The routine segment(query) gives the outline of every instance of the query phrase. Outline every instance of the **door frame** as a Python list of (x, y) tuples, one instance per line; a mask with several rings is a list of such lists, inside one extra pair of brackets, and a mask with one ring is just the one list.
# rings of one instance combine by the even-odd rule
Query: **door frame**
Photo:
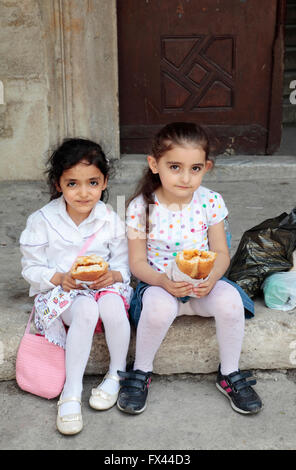
[[(284, 64), (285, 40), (285, 30), (286, 8), (286, 0), (278, 0), (277, 9), (277, 22), (275, 32), (273, 51), (273, 63), (270, 88), (270, 99), (269, 118), (268, 135), (266, 151), (266, 155), (272, 155), (280, 147), (282, 134), (283, 101)], [(278, 123), (280, 117), (280, 127)]]

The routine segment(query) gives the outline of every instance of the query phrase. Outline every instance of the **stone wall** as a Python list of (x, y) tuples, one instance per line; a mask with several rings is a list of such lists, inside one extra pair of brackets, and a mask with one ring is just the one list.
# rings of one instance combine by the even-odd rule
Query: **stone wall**
[(37, 2), (32, 0), (19, 1), (0, 1), (1, 16), (0, 21), (0, 78), (3, 84), (5, 104), (0, 105), (0, 171), (1, 179), (12, 179), (21, 177), (32, 179), (40, 177), (42, 165), (42, 156), (49, 143), (48, 126), (47, 97), (47, 78), (45, 72), (45, 59), (39, 10)]
[(48, 150), (57, 145), (66, 136), (79, 136), (94, 139), (102, 143), (107, 154), (114, 158), (119, 158), (119, 124), (118, 109), (116, 0), (21, 0), (0, 0), (0, 82), (3, 88), (3, 98), (0, 102), (0, 180), (37, 179), (42, 177)]

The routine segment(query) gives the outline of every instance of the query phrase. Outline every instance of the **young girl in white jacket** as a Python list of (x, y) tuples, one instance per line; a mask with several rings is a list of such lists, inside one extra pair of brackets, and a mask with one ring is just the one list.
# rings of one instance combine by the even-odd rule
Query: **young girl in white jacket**
[[(83, 426), (81, 407), (82, 380), (90, 353), (94, 331), (99, 331), (102, 321), (110, 356), (109, 371), (100, 385), (91, 392), (90, 405), (98, 410), (108, 409), (116, 403), (119, 389), (117, 370), (125, 370), (126, 360), (130, 337), (130, 327), (127, 315), (131, 294), (127, 244), (124, 225), (117, 214), (104, 203), (109, 173), (109, 163), (100, 145), (92, 141), (81, 139), (66, 139), (49, 160), (48, 179), (51, 195), (51, 202), (32, 214), (28, 219), (25, 230), (21, 233), (20, 244), (22, 255), (22, 275), (30, 285), (30, 296), (35, 296), (35, 326), (51, 342), (59, 345), (66, 349), (66, 380), (58, 405), (57, 427), (62, 434), (75, 434), (81, 431)], [(98, 233), (85, 254), (96, 254), (109, 263), (109, 271), (88, 287), (78, 284), (70, 275), (71, 267), (84, 244), (94, 233)], [(69, 328), (66, 334), (65, 324)]]

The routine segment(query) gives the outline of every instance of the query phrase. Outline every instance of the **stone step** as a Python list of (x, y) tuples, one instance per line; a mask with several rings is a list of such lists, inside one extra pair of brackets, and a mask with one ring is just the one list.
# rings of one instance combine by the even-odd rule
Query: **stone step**
[[(214, 319), (184, 316), (176, 319), (156, 355), (154, 363), (154, 372), (158, 374), (193, 373), (208, 373), (216, 371), (219, 360), (219, 354)], [(296, 314), (274, 311), (264, 307), (263, 302), (256, 301), (256, 317), (246, 320), (245, 333), (240, 365), (242, 369), (290, 369), (296, 367)], [(86, 372), (90, 374), (103, 373), (107, 370), (109, 359), (104, 337), (95, 339)], [(135, 348), (135, 334), (133, 334), (129, 354), (129, 360), (133, 360)], [(99, 357), (105, 357), (105, 362), (103, 369)]]
[[(283, 212), (290, 212), (295, 204), (294, 198), (287, 196), (295, 194), (296, 156), (275, 156), (269, 157), (217, 157), (216, 169), (205, 182), (206, 186), (222, 193), (230, 213), (230, 223), (232, 235), (232, 254), (234, 254), (244, 231), (271, 217), (275, 217)], [(21, 267), (18, 241), (28, 215), (49, 201), (44, 182), (39, 181), (20, 182), (16, 185), (12, 182), (0, 182), (0, 199), (6, 203), (1, 206), (0, 245), (0, 265), (6, 267), (0, 271), (0, 380), (9, 380), (15, 378), (15, 363), (18, 346), (24, 332), (32, 306), (32, 299), (28, 297), (28, 286), (21, 276)], [(293, 350), (296, 346), (296, 314), (267, 309), (261, 299), (257, 299), (255, 318), (246, 321), (246, 329), (241, 362), (241, 368), (272, 369), (282, 369), (295, 368)], [(155, 359), (155, 373), (168, 374), (183, 372), (206, 373), (215, 371), (218, 363), (218, 351), (213, 320), (195, 317), (180, 317), (172, 326)], [(120, 162), (117, 180), (110, 181), (110, 205), (119, 212), (134, 188), (145, 164), (145, 157), (138, 158), (134, 156)], [(107, 370), (109, 358), (104, 336), (96, 334), (87, 368), (86, 374), (96, 374), (103, 373)], [(134, 356), (135, 340), (133, 332), (129, 355), (129, 361)]]
[[(154, 363), (154, 373), (162, 375), (180, 373), (211, 373), (216, 371), (219, 363), (219, 356), (214, 319), (208, 318), (183, 316), (176, 319), (170, 328), (166, 337), (157, 353)], [(254, 318), (246, 320), (245, 333), (240, 364), (241, 369), (292, 369), (296, 367), (296, 314), (267, 309), (261, 301), (256, 301), (256, 314)], [(15, 378), (15, 362), (19, 343), (23, 335), (29, 315), (29, 309), (25, 310), (25, 303), (20, 312), (16, 309), (1, 309), (0, 380), (10, 380)], [(108, 369), (109, 361), (109, 355), (104, 334), (95, 334), (90, 356), (86, 370), (87, 375), (105, 374)], [(133, 360), (135, 349), (135, 332), (132, 328), (131, 340), (128, 357), (129, 362)]]

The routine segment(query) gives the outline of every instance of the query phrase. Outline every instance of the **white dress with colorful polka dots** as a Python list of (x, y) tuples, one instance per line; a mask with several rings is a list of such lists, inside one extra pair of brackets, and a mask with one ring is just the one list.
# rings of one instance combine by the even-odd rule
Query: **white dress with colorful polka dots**
[[(209, 226), (217, 224), (227, 217), (228, 212), (223, 199), (220, 194), (201, 186), (194, 193), (191, 202), (183, 207), (182, 210), (174, 211), (171, 205), (169, 208), (158, 201), (156, 194), (154, 194), (155, 204), (149, 209), (149, 222), (152, 229), (147, 237), (147, 256), (148, 262), (155, 270), (164, 272), (169, 263), (175, 260), (178, 251), (195, 248), (203, 251), (209, 250), (207, 232)], [(131, 201), (127, 210), (127, 226), (131, 227), (141, 232), (145, 232), (146, 220), (146, 207), (142, 194)]]

